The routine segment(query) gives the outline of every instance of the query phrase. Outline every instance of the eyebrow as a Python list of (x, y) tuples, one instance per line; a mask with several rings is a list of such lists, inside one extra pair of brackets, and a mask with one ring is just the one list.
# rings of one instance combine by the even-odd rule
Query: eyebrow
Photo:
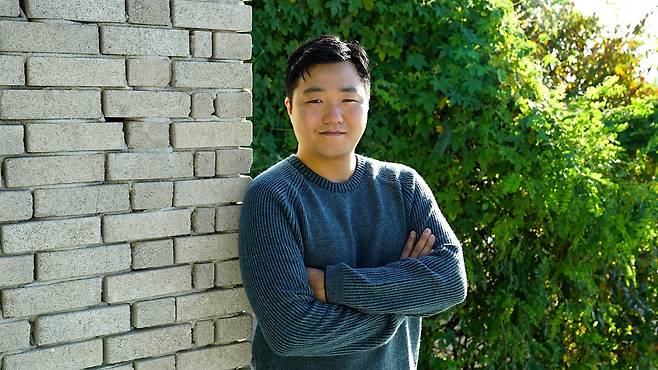
[[(309, 87), (302, 92), (302, 94), (307, 94), (326, 91), (326, 89), (319, 87)], [(339, 90), (341, 92), (347, 92), (356, 93), (358, 92), (357, 88), (353, 86), (348, 86), (350, 87), (344, 87)]]

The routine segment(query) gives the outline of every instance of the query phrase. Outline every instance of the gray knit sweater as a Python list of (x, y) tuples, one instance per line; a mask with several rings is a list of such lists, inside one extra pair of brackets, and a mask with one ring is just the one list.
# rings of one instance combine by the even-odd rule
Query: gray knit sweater
[[(464, 301), (466, 294), (466, 276), (460, 243), (442, 215), (428, 186), (414, 170), (402, 165), (382, 162), (358, 155), (355, 173), (346, 182), (334, 183), (316, 174), (295, 156), (291, 155), (255, 178), (246, 195), (241, 213), (239, 244), (240, 265), (247, 295), (258, 320), (252, 348), (252, 365), (256, 370), (273, 369), (416, 369), (420, 341), (421, 317), (436, 314)], [(411, 229), (419, 235), (428, 226), (437, 237), (433, 251), (426, 257), (398, 259)], [(324, 269), (327, 303), (317, 302), (307, 282), (305, 266)]]

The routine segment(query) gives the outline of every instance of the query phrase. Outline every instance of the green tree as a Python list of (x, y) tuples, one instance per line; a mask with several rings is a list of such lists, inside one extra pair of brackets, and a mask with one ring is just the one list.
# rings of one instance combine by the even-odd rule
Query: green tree
[(627, 103), (631, 97), (656, 94), (658, 90), (644, 79), (644, 71), (640, 66), (641, 60), (658, 51), (649, 49), (642, 51), (642, 39), (648, 14), (634, 26), (617, 26), (612, 33), (605, 30), (596, 17), (586, 16), (576, 10), (572, 0), (525, 0), (514, 3), (521, 26), (529, 40), (535, 45), (534, 57), (540, 61), (544, 69), (544, 82), (552, 89), (564, 89), (568, 96), (582, 95), (590, 87), (599, 85), (609, 76), (618, 76), (620, 84), (625, 87), (623, 94), (619, 96), (620, 100)]
[[(295, 141), (283, 105), (283, 81), (286, 57), (298, 43), (317, 33), (333, 33), (349, 40), (359, 40), (370, 53), (373, 79), (369, 125), (358, 151), (380, 159), (405, 163), (417, 169), (432, 187), (441, 208), (463, 243), (471, 287), (465, 305), (424, 321), (420, 368), (556, 368), (565, 367), (602, 368), (650, 368), (658, 363), (655, 335), (658, 305), (656, 288), (658, 195), (652, 158), (655, 153), (656, 99), (651, 95), (626, 99), (627, 87), (619, 77), (590, 79), (581, 94), (567, 95), (547, 78), (543, 57), (510, 0), (383, 1), (361, 0), (254, 1), (254, 175), (295, 150)], [(652, 134), (649, 139), (622, 136), (632, 125)]]

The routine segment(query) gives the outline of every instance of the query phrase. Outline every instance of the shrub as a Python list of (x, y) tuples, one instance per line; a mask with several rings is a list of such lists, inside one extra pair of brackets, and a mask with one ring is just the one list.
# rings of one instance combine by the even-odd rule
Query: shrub
[(515, 368), (602, 367), (647, 368), (658, 363), (658, 350), (655, 343), (658, 304), (655, 272), (658, 266), (657, 227), (658, 212), (655, 161), (656, 96), (649, 94), (624, 107), (616, 97), (627, 92), (618, 78), (596, 80), (588, 92), (567, 99), (563, 91), (545, 85), (546, 75), (535, 44), (521, 26), (511, 0), (434, 1), (308, 0), (254, 1), (254, 175), (295, 150), (295, 140), (283, 104), (283, 81), (286, 57), (298, 43), (316, 34), (331, 33), (362, 43), (371, 56), (372, 90), (369, 124), (358, 152), (380, 159), (405, 163), (417, 169), (432, 187), (441, 208), (464, 245), (470, 288), (466, 304), (424, 321), (420, 368)]

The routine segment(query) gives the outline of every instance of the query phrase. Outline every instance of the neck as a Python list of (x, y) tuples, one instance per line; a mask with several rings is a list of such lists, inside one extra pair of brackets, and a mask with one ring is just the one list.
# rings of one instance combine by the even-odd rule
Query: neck
[(356, 157), (354, 153), (348, 155), (343, 157), (329, 158), (323, 158), (321, 159), (308, 156), (302, 154), (298, 151), (296, 155), (302, 162), (317, 174), (332, 182), (342, 182), (348, 180), (354, 172), (356, 168)]

